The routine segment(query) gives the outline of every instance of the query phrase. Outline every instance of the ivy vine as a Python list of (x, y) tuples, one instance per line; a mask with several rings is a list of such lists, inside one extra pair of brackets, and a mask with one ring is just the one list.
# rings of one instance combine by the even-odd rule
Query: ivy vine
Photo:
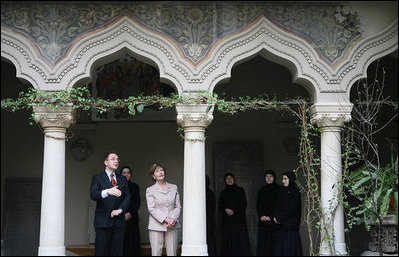
[[(302, 183), (298, 180), (301, 191), (305, 192), (307, 201), (306, 206), (307, 210), (304, 220), (309, 234), (310, 250), (310, 255), (318, 255), (318, 247), (313, 240), (320, 237), (320, 231), (328, 232), (333, 230), (327, 229), (328, 223), (321, 207), (321, 198), (319, 186), (320, 164), (320, 159), (313, 142), (315, 137), (319, 137), (320, 133), (319, 129), (310, 122), (309, 108), (312, 103), (300, 98), (292, 99), (283, 102), (259, 97), (240, 97), (236, 99), (221, 99), (217, 94), (205, 93), (198, 93), (193, 97), (186, 95), (181, 96), (174, 94), (168, 97), (157, 95), (143, 96), (145, 95), (131, 96), (125, 99), (107, 100), (93, 97), (86, 86), (71, 89), (67, 91), (48, 92), (31, 88), (26, 92), (21, 92), (16, 99), (6, 98), (1, 100), (1, 108), (6, 111), (15, 112), (19, 110), (32, 110), (34, 106), (40, 105), (55, 109), (72, 104), (73, 109), (86, 111), (95, 110), (101, 114), (115, 111), (126, 110), (131, 115), (136, 115), (141, 113), (148, 107), (161, 109), (173, 107), (179, 104), (207, 104), (224, 113), (232, 115), (241, 112), (252, 110), (282, 111), (288, 112), (296, 118), (298, 127), (301, 131), (299, 138), (299, 165), (295, 172), (305, 179)], [(355, 213), (357, 207), (351, 206), (347, 200), (348, 196), (343, 189), (345, 185), (339, 185), (342, 197), (338, 201), (343, 202), (346, 212), (348, 225), (347, 232), (356, 224), (361, 223)], [(348, 150), (343, 153), (344, 163), (343, 180), (345, 184), (349, 166), (354, 165), (350, 161)], [(330, 248), (335, 250), (333, 236), (327, 233), (319, 240), (326, 240)], [(353, 140), (345, 140), (344, 149), (353, 149)], [(179, 126), (178, 133), (183, 137), (183, 129)], [(332, 207), (329, 211), (333, 216), (336, 207)], [(397, 111), (397, 103), (392, 105)], [(30, 123), (34, 124), (33, 118)]]

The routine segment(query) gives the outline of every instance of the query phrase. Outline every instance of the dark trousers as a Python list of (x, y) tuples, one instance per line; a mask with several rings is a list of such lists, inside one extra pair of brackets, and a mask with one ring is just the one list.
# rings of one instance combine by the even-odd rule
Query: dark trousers
[(95, 251), (94, 256), (123, 256), (123, 248), (124, 236), (125, 228), (96, 228)]
[(124, 239), (124, 246), (123, 255), (126, 256), (141, 256), (141, 252), (140, 235), (139, 223), (137, 222), (127, 222), (126, 225)]

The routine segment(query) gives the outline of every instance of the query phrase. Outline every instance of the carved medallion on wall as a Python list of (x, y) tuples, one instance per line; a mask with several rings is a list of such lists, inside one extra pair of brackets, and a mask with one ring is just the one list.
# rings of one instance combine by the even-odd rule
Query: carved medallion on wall
[(87, 159), (92, 155), (93, 151), (91, 147), (91, 145), (87, 139), (79, 138), (77, 138), (72, 144), (70, 149), (71, 153), (75, 160), (80, 161), (86, 160)]

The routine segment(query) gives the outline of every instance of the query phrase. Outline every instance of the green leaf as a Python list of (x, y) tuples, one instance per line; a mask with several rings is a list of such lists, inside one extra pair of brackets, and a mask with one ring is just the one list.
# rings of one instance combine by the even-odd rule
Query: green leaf
[(128, 106), (129, 114), (131, 115), (135, 115), (136, 112), (133, 104), (129, 104)]
[(386, 216), (388, 212), (389, 208), (390, 200), (393, 189), (388, 189), (382, 199), (381, 205), (379, 212), (379, 216), (382, 217)]
[(145, 105), (144, 107), (144, 104), (140, 104), (136, 106), (137, 111), (140, 113), (142, 113), (144, 109)]
[[(365, 177), (363, 178), (356, 182), (356, 183), (352, 188), (352, 190), (356, 191), (357, 189), (370, 180), (370, 177)], [(362, 188), (361, 189), (362, 191)]]
[(366, 210), (367, 209), (363, 209), (359, 210), (354, 214), (359, 215), (360, 215), (364, 213)]

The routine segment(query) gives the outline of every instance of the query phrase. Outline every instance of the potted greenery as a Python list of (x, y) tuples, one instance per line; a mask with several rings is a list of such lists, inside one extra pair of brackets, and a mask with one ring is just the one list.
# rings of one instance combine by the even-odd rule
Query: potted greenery
[(364, 223), (367, 230), (371, 232), (371, 240), (369, 243), (369, 251), (378, 251), (382, 256), (382, 253), (398, 253), (398, 248), (397, 244), (398, 204), (398, 155), (391, 151), (391, 161), (387, 166), (378, 168), (376, 165), (364, 165), (351, 173), (349, 177), (350, 184), (348, 188), (351, 193), (360, 201), (359, 205), (355, 207), (358, 218), (358, 224)]

